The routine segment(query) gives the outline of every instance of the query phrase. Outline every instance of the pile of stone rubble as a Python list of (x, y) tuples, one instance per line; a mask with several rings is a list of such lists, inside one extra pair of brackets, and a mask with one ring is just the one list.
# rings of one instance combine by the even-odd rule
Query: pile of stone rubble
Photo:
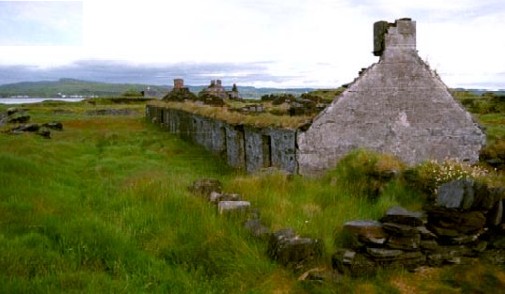
[(0, 113), (0, 126), (7, 124), (15, 125), (4, 132), (11, 134), (34, 133), (45, 138), (51, 138), (51, 130), (56, 130), (60, 131), (63, 130), (63, 126), (61, 122), (51, 122), (42, 124), (34, 123), (29, 123), (31, 117), (25, 109), (10, 108), (4, 113)]
[(423, 211), (417, 212), (409, 211), (401, 207), (390, 208), (380, 221), (366, 220), (349, 221), (345, 224), (343, 230), (347, 237), (350, 248), (339, 249), (332, 257), (332, 266), (340, 272), (356, 276), (369, 275), (375, 273), (377, 269), (388, 267), (401, 267), (412, 270), (422, 266), (440, 266), (446, 264), (455, 264), (468, 263), (477, 258), (482, 258), (492, 263), (505, 263), (505, 220), (503, 210), (505, 195), (505, 188), (495, 188), (469, 180), (463, 179), (441, 185), (437, 190), (436, 198), (434, 203), (426, 206)]
[[(349, 248), (339, 248), (331, 258), (333, 268), (341, 273), (356, 276), (373, 275), (379, 268), (398, 267), (414, 270), (422, 266), (441, 266), (445, 264), (457, 264), (472, 263), (477, 257), (492, 263), (505, 264), (505, 189), (492, 187), (469, 180), (463, 179), (444, 184), (439, 187), (434, 203), (428, 205), (421, 211), (410, 211), (401, 207), (391, 207), (379, 221), (371, 220), (358, 220), (346, 222), (342, 230)], [(243, 221), (245, 227), (253, 236), (268, 241), (267, 255), (278, 263), (297, 270), (308, 270), (309, 276), (318, 276), (311, 272), (322, 257), (324, 250), (321, 240), (297, 235), (295, 231), (289, 228), (273, 232), (261, 222), (258, 210), (251, 208), (250, 202), (242, 200), (241, 194), (222, 193), (221, 182), (211, 179), (203, 179), (194, 182), (190, 188), (193, 193), (201, 196), (217, 206), (217, 211), (221, 216), (236, 217)]]

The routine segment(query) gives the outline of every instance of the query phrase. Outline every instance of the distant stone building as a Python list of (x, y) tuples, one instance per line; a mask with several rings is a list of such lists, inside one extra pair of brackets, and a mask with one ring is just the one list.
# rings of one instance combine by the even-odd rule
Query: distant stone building
[(181, 102), (187, 100), (197, 100), (197, 96), (190, 91), (189, 88), (184, 86), (184, 80), (182, 79), (174, 79), (174, 86), (172, 90), (166, 95), (164, 96), (162, 100), (169, 101), (179, 101)]
[(478, 162), (479, 151), (485, 142), (485, 135), (469, 114), (452, 96), (447, 87), (440, 79), (418, 55), (416, 48), (416, 22), (409, 19), (400, 19), (393, 23), (381, 21), (374, 24), (374, 54), (380, 57), (380, 61), (366, 69), (345, 91), (314, 119), (307, 131), (299, 133), (297, 137), (297, 157), (299, 173), (304, 174), (318, 173), (334, 166), (339, 159), (355, 148), (367, 148), (375, 151), (394, 154), (407, 163), (414, 164), (429, 159), (442, 160), (448, 158), (453, 158), (472, 163)]

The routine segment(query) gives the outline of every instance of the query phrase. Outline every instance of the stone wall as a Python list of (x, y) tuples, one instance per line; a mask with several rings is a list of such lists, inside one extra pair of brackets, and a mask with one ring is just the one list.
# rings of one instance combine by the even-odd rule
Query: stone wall
[(202, 116), (177, 109), (152, 105), (146, 105), (146, 118), (153, 122), (160, 125), (171, 133), (177, 134), (184, 139), (198, 144), (215, 153), (221, 154), (230, 166), (244, 169), (248, 172), (253, 172), (264, 168), (275, 167), (290, 173), (297, 173), (296, 150), (296, 130), (284, 129), (270, 127), (266, 128), (259, 128), (238, 124), (230, 124), (223, 121)]
[[(485, 136), (468, 112), (452, 97), (444, 83), (440, 79), (417, 54), (415, 38), (415, 22), (408, 19), (403, 19), (387, 25), (386, 33), (382, 38), (376, 37), (376, 52), (381, 54), (379, 62), (366, 69), (345, 91), (314, 119), (309, 129), (298, 136), (298, 154), (299, 174), (317, 174), (334, 166), (338, 160), (353, 149), (364, 148), (383, 153), (392, 153), (408, 164), (414, 164), (431, 159), (441, 161), (448, 158), (452, 158), (473, 163), (478, 161), (479, 151), (485, 142)], [(375, 29), (378, 34), (385, 28), (381, 22)]]

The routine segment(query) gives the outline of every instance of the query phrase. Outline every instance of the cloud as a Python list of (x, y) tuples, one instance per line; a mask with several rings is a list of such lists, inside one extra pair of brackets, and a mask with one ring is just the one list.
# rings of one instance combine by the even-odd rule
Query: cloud
[(278, 83), (297, 77), (293, 76), (276, 76), (266, 73), (267, 62), (263, 63), (236, 64), (228, 63), (183, 63), (164, 65), (135, 65), (130, 63), (111, 60), (82, 60), (68, 65), (48, 68), (43, 68), (31, 66), (0, 66), (0, 84), (4, 84), (25, 81), (56, 80), (62, 78), (70, 78), (95, 81), (122, 83), (140, 83), (160, 85), (171, 85), (174, 78), (184, 78), (187, 84), (194, 85), (207, 85), (211, 79), (221, 79), (227, 84), (251, 84), (259, 82), (270, 83)]
[(82, 2), (76, 1), (0, 1), (0, 45), (8, 46), (57, 45), (79, 45), (82, 41)]

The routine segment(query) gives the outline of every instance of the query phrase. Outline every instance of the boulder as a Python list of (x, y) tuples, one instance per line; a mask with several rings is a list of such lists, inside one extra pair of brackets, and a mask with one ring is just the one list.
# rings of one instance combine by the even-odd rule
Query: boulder
[(60, 122), (53, 121), (55, 122), (44, 123), (42, 126), (47, 128), (55, 130), (59, 130), (59, 131), (63, 130), (63, 124)]
[(11, 129), (10, 132), (16, 134), (16, 133), (31, 132), (35, 132), (39, 131), (40, 127), (38, 124), (23, 124)]
[(30, 119), (31, 118), (30, 115), (17, 112), (16, 113), (8, 117), (8, 123), (27, 123)]
[(459, 179), (461, 180), (456, 180), (443, 184), (437, 188), (436, 201), (436, 205), (442, 207), (447, 208), (451, 208), (467, 210), (471, 208), (474, 203), (475, 199), (474, 181), (469, 179)]
[(387, 223), (385, 222), (401, 224), (415, 227), (418, 226), (422, 226), (426, 221), (426, 215), (422, 212), (413, 212), (399, 206), (395, 206), (388, 209), (385, 216), (381, 218), (380, 222)]
[(221, 193), (222, 189), (222, 185), (220, 181), (216, 179), (204, 178), (205, 179), (200, 179), (193, 182), (191, 186), (188, 188), (192, 193), (208, 198), (212, 192), (214, 192)]
[(19, 109), (15, 107), (10, 107), (12, 108), (8, 108), (6, 112), (8, 117), (9, 116), (10, 116), (20, 111), (19, 110)]
[(358, 220), (344, 223), (344, 232), (348, 233), (353, 237), (353, 241), (355, 246), (360, 246), (360, 243), (380, 245), (384, 244), (386, 241), (388, 236), (386, 232), (385, 232), (381, 223), (373, 220)]
[(268, 255), (274, 260), (285, 266), (290, 266), (296, 268), (300, 268), (317, 260), (322, 256), (323, 248), (323, 243), (319, 240), (305, 237), (301, 237), (295, 234), (295, 232), (291, 229), (284, 229), (274, 233), (270, 237), (268, 245)]

